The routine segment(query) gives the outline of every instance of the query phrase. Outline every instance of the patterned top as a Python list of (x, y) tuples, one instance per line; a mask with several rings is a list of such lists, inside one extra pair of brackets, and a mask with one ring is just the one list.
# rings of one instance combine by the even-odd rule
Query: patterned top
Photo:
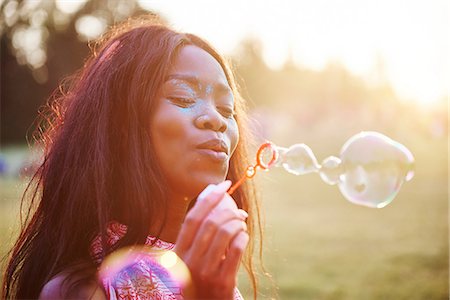
[[(103, 250), (101, 237), (99, 234), (93, 241), (91, 245), (91, 255), (93, 259), (99, 266), (99, 276), (108, 298), (112, 300), (118, 299), (137, 300), (149, 299), (168, 300), (183, 299), (182, 281), (179, 276), (168, 270), (168, 265), (163, 263), (162, 258), (166, 253), (171, 252), (175, 245), (148, 235), (144, 246), (115, 251), (104, 260), (102, 258), (102, 254)], [(112, 222), (108, 225), (107, 232), (107, 244), (111, 246), (118, 242), (127, 232), (127, 227), (117, 222)], [(235, 288), (234, 297), (235, 300), (242, 300), (243, 298), (237, 288)]]

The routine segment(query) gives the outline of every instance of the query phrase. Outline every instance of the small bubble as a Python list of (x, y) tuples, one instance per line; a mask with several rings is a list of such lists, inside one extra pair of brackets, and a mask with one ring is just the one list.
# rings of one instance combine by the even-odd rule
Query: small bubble
[(331, 157), (328, 157), (322, 162), (321, 167), (319, 173), (322, 179), (322, 180), (331, 185), (334, 185), (338, 183), (343, 172), (340, 159), (334, 156), (329, 156)]
[(312, 151), (307, 145), (303, 144), (295, 144), (290, 147), (284, 154), (283, 161), (283, 166), (285, 170), (295, 175), (302, 175), (318, 171), (320, 167), (315, 156)]

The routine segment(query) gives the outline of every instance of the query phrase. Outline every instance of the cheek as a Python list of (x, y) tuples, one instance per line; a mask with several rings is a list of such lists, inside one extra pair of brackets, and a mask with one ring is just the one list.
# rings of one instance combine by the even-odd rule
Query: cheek
[(233, 122), (228, 125), (227, 135), (230, 141), (231, 150), (231, 154), (233, 154), (236, 148), (239, 141), (239, 129), (237, 125), (236, 121), (231, 121)]
[(165, 115), (167, 116), (156, 118), (153, 123), (153, 128), (154, 136), (158, 138), (158, 144), (167, 144), (176, 143), (185, 133), (185, 127), (181, 124), (180, 120), (177, 120), (175, 116)]
[(185, 151), (185, 145), (187, 133), (187, 117), (173, 109), (165, 109), (157, 112), (154, 117), (151, 125), (152, 139), (157, 156), (157, 158), (160, 162), (165, 172), (167, 173), (167, 168), (173, 168), (178, 162), (179, 155)]

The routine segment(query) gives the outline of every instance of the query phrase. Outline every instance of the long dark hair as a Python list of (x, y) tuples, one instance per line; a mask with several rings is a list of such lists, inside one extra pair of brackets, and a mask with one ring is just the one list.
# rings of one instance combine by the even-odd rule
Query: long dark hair
[[(149, 222), (156, 219), (156, 215), (166, 211), (166, 185), (151, 143), (149, 120), (153, 115), (157, 93), (175, 56), (183, 45), (196, 45), (209, 53), (220, 63), (235, 94), (236, 113), (241, 139), (231, 160), (228, 178), (234, 182), (244, 173), (247, 160), (245, 145), (246, 136), (245, 115), (242, 99), (237, 91), (232, 72), (224, 59), (206, 42), (195, 35), (180, 33), (150, 19), (141, 18), (128, 21), (110, 31), (94, 48), (93, 54), (78, 73), (71, 80), (66, 92), (62, 92), (50, 99), (51, 113), (46, 115), (41, 137), (45, 149), (43, 162), (29, 184), (22, 198), (22, 204), (30, 205), (18, 239), (10, 253), (10, 258), (4, 275), (3, 298), (37, 298), (43, 286), (54, 276), (64, 270), (72, 270), (72, 278), (78, 272), (83, 280), (94, 280), (96, 268), (89, 254), (90, 244), (94, 236), (99, 233), (106, 235), (107, 223), (114, 219), (127, 225), (128, 229), (125, 237), (112, 248), (104, 245), (104, 255), (124, 246), (143, 243), (148, 233)], [(236, 191), (233, 196), (239, 207), (249, 211), (248, 224), (251, 240), (244, 262), (255, 290), (256, 284), (252, 260), (254, 233), (261, 232), (258, 206), (251, 182), (247, 182)]]

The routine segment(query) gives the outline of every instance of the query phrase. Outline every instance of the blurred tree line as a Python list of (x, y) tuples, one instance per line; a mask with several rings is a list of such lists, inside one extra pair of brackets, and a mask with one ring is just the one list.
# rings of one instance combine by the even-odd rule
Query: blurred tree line
[[(275, 70), (269, 68), (263, 60), (261, 46), (257, 40), (248, 39), (243, 41), (232, 57), (239, 83), (256, 119), (263, 120), (263, 134), (282, 121), (291, 120), (289, 126), (302, 129), (305, 134), (313, 128), (320, 133), (320, 127), (339, 129), (344, 133), (356, 130), (360, 127), (391, 132), (405, 126), (417, 133), (447, 135), (447, 122), (446, 99), (442, 99), (440, 106), (426, 115), (418, 108), (398, 98), (380, 70), (376, 75), (375, 84), (370, 84), (347, 71), (345, 67), (334, 61), (321, 71), (313, 71), (296, 64), (289, 58), (282, 68)], [(72, 8), (59, 5), (60, 1), (31, 0), (25, 1), (6, 0), (0, 3), (1, 65), (1, 145), (24, 143), (26, 136), (31, 136), (39, 107), (43, 105), (65, 77), (81, 67), (89, 51), (88, 41), (96, 38), (109, 26), (130, 16), (153, 13), (143, 9), (137, 0), (116, 0), (72, 1)], [(290, 118), (283, 118), (287, 111)], [(277, 111), (281, 116), (276, 118)]]
[[(89, 52), (88, 40), (99, 36), (107, 26), (131, 16), (145, 13), (149, 13), (140, 8), (135, 0), (65, 1), (73, 4), (65, 7), (60, 5), (61, 1), (32, 0), (24, 1), (7, 0), (1, 3), (0, 27), (1, 41), (1, 144), (24, 143), (26, 135), (31, 136), (38, 110), (58, 86), (63, 78), (68, 76), (81, 67)], [(87, 26), (92, 28), (97, 36), (90, 36), (82, 30)]]

